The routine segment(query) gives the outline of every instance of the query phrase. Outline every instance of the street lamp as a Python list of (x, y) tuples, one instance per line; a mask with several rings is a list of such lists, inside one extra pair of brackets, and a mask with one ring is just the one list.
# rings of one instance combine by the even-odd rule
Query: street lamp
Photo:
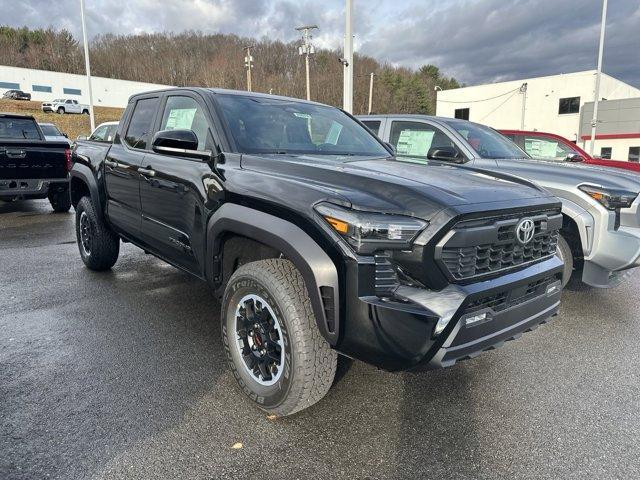
[(314, 29), (318, 29), (318, 25), (308, 25), (304, 26), (298, 27), (295, 30), (304, 32), (302, 37), (303, 43), (298, 47), (299, 55), (305, 56), (306, 80), (306, 96), (307, 100), (311, 100), (310, 91), (310, 78), (309, 55), (314, 54), (315, 50), (314, 46), (310, 42), (311, 38), (310, 31)]
[(84, 0), (80, 0), (81, 19), (83, 38), (84, 49), (85, 65), (86, 73), (88, 84), (89, 108), (91, 132), (95, 129), (95, 121), (93, 103), (92, 88), (90, 66), (89, 51), (87, 35), (84, 7)]
[(599, 98), (600, 94), (600, 84), (602, 69), (603, 54), (607, 9), (607, 0), (603, 0), (603, 4), (601, 24), (598, 56), (596, 77), (595, 84), (593, 117), (591, 122), (590, 155), (593, 156), (596, 133), (598, 109)]
[(352, 35), (353, 27), (352, 23), (353, 11), (353, 0), (346, 0), (345, 11), (345, 21), (344, 58), (340, 60), (343, 64), (344, 81), (343, 86), (343, 108), (346, 112), (351, 113), (353, 112), (353, 33)]
[(246, 54), (244, 60), (247, 71), (247, 91), (252, 92), (252, 76), (253, 58), (251, 54), (251, 50), (255, 45), (248, 45), (244, 47)]

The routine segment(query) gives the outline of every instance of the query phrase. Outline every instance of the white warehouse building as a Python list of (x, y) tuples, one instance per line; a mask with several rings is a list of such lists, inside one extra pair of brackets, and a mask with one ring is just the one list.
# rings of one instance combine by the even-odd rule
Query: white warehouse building
[[(580, 112), (584, 104), (594, 100), (596, 70), (578, 72), (466, 87), (437, 92), (437, 100), (436, 115), (440, 116), (466, 119), (500, 129), (539, 131), (554, 133), (576, 142), (583, 142), (580, 138)], [(640, 96), (639, 89), (603, 73), (601, 77), (600, 98), (608, 100), (632, 98)]]
[[(77, 100), (81, 103), (89, 103), (87, 76), (82, 75), (5, 66), (0, 66), (0, 96), (9, 89), (17, 89), (31, 94), (34, 101), (49, 101), (59, 98), (68, 98)], [(129, 97), (134, 94), (146, 91), (161, 89), (168, 86), (157, 84), (131, 81), (92, 76), (92, 89), (94, 105), (99, 106), (125, 108)]]

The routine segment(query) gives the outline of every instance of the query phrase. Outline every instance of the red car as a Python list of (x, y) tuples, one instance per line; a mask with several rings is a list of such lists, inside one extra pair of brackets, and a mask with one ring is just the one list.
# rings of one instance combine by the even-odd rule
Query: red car
[(500, 130), (501, 133), (509, 138), (513, 141), (528, 154), (535, 159), (554, 160), (560, 161), (583, 162), (586, 164), (612, 167), (634, 171), (640, 173), (640, 163), (635, 163), (624, 161), (609, 160), (594, 158), (574, 143), (561, 136), (555, 134), (536, 131)]

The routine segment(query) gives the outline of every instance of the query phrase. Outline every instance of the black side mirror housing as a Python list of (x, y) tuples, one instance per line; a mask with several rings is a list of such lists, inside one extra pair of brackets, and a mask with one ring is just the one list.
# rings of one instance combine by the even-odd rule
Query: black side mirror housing
[(162, 130), (154, 134), (152, 142), (152, 150), (158, 154), (208, 159), (212, 157), (212, 152), (198, 150), (198, 139), (196, 135), (192, 130), (186, 129), (175, 129), (171, 130)]
[(447, 146), (443, 146), (439, 147), (433, 147), (428, 151), (427, 156), (428, 159), (438, 160), (445, 161), (461, 161), (462, 159), (457, 149), (453, 147)]
[(575, 163), (584, 162), (585, 160), (582, 155), (581, 155), (577, 153), (573, 153), (575, 154), (571, 154), (566, 157), (565, 161)]

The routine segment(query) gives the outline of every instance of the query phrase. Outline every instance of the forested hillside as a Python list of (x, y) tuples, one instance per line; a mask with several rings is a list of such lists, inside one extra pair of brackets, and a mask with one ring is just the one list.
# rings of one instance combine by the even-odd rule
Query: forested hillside
[[(186, 32), (178, 34), (168, 33), (118, 36), (106, 35), (97, 37), (91, 42), (90, 49), (92, 73), (97, 76), (182, 86), (206, 86), (237, 89), (247, 88), (243, 46), (254, 43), (253, 90), (297, 97), (305, 97), (304, 60), (298, 54), (296, 42), (286, 43), (266, 39), (258, 40), (229, 35)], [(367, 113), (369, 72), (376, 72), (374, 92), (373, 110), (377, 113), (435, 113), (435, 85), (445, 89), (459, 87), (455, 79), (443, 76), (436, 66), (426, 65), (416, 70), (379, 63), (375, 58), (355, 54), (354, 107), (355, 113)], [(84, 73), (84, 64), (81, 44), (67, 31), (16, 29), (9, 27), (0, 27), (0, 64), (21, 67), (77, 73)], [(319, 49), (312, 58), (311, 71), (312, 99), (337, 106), (342, 105), (342, 67), (338, 59), (341, 52)]]

